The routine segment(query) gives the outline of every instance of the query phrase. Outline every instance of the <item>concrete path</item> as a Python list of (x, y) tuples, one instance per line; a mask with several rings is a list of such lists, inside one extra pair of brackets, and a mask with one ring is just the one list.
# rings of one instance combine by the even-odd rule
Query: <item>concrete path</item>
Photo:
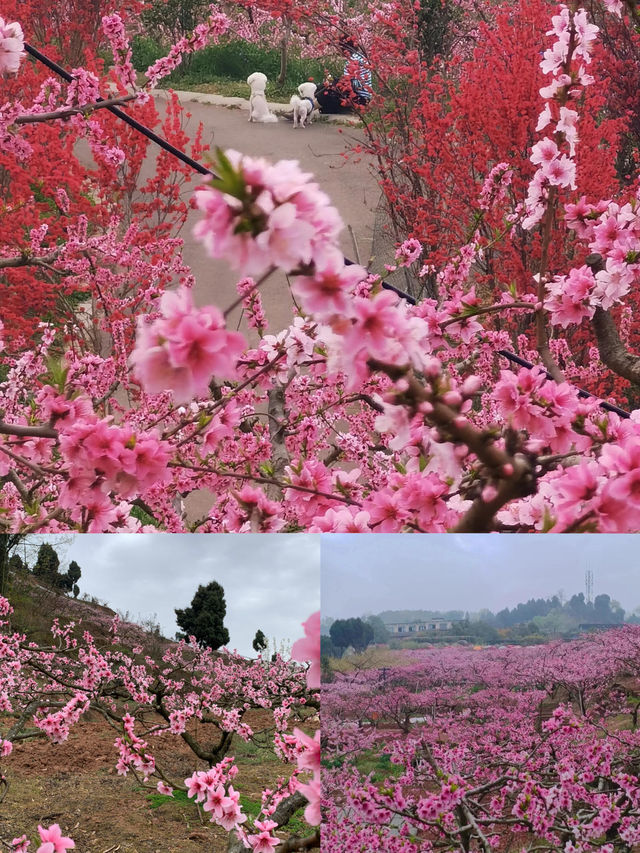
[[(197, 92), (174, 90), (176, 94), (182, 103), (197, 103), (228, 107), (232, 109), (238, 109), (249, 110), (249, 100), (244, 98)], [(314, 122), (338, 124), (353, 126), (359, 126), (361, 122), (357, 116), (348, 114), (341, 115), (321, 114), (314, 118)], [(284, 116), (293, 112), (289, 103), (270, 102), (268, 105), (271, 112), (279, 116)], [(151, 91), (155, 99), (166, 99), (167, 90), (161, 89), (155, 89)]]
[[(192, 116), (186, 131), (192, 136), (200, 121), (204, 128), (203, 140), (213, 147), (233, 148), (252, 156), (262, 156), (272, 161), (291, 159), (298, 160), (303, 169), (312, 173), (340, 212), (346, 226), (342, 236), (341, 247), (346, 256), (356, 261), (357, 253), (365, 267), (370, 258), (376, 207), (380, 196), (380, 191), (369, 161), (363, 156), (345, 158), (348, 141), (359, 142), (363, 134), (358, 128), (329, 122), (315, 122), (309, 127), (296, 129), (284, 119), (276, 123), (262, 124), (248, 122), (248, 101), (194, 93), (178, 93), (181, 101)], [(200, 305), (213, 303), (224, 309), (235, 300), (237, 277), (225, 262), (210, 260), (201, 244), (193, 239), (192, 230), (201, 215), (196, 211), (191, 211), (181, 236), (185, 241), (185, 259), (196, 276), (195, 301)], [(263, 299), (271, 330), (277, 332), (290, 323), (292, 303), (285, 275), (276, 274), (263, 286)], [(232, 315), (230, 325), (247, 332), (239, 310)], [(167, 94), (160, 91), (156, 97), (159, 110)], [(194, 184), (188, 185), (186, 197), (191, 195)], [(280, 106), (289, 110), (289, 105), (269, 105), (275, 109)]]

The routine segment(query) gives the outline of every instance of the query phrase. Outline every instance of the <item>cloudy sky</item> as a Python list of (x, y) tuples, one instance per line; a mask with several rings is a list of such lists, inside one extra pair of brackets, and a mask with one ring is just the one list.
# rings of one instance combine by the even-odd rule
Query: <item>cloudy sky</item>
[(383, 535), (334, 534), (322, 537), (322, 617), (343, 618), (393, 609), (462, 610), (474, 612), (486, 608), (496, 611), (532, 597), (547, 597), (563, 589), (567, 597), (585, 590), (585, 569), (592, 569), (594, 577), (594, 595), (607, 592), (629, 612), (640, 606), (640, 538), (636, 535), (463, 535), (459, 534)]
[(227, 609), (225, 624), (230, 634), (229, 646), (246, 655), (254, 655), (251, 645), (257, 629), (261, 629), (269, 640), (294, 641), (304, 634), (300, 624), (319, 608), (319, 580), (320, 546), (319, 536), (306, 534), (283, 535), (141, 534), (108, 535), (80, 534), (72, 536), (42, 536), (37, 539), (50, 541), (67, 563), (73, 559), (81, 566), (80, 590), (105, 602), (114, 610), (128, 612), (134, 621), (155, 615), (165, 635), (172, 637), (177, 629), (174, 608), (188, 607), (198, 586), (216, 580), (224, 587)]

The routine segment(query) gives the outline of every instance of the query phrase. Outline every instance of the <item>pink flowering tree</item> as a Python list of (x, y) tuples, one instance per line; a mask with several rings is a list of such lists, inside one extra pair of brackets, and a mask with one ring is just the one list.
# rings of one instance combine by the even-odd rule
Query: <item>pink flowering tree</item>
[(400, 653), (398, 666), (338, 676), (331, 684), (323, 685), (325, 818), (323, 849), (335, 853), (377, 845), (394, 853), (440, 850), (490, 851), (494, 850), (621, 851), (633, 849), (640, 836), (640, 805), (637, 768), (640, 745), (637, 726), (640, 695), (640, 637), (637, 627), (627, 627), (569, 642), (530, 647), (487, 648), (443, 647)]
[[(319, 840), (320, 766), (319, 730), (313, 737), (298, 726), (310, 727), (318, 715), (319, 613), (305, 623), (306, 638), (293, 645), (294, 657), (311, 663), (307, 667), (281, 658), (250, 661), (233, 652), (217, 653), (193, 643), (168, 644), (163, 653), (152, 658), (140, 641), (144, 633), (114, 618), (106, 630), (106, 642), (99, 641), (73, 621), (63, 625), (54, 620), (50, 645), (33, 643), (9, 628), (12, 609), (6, 598), (1, 600), (0, 684), (2, 707), (7, 716), (0, 741), (2, 756), (12, 755), (14, 745), (43, 734), (54, 744), (65, 741), (74, 725), (89, 711), (98, 712), (115, 731), (114, 758), (119, 775), (133, 774), (142, 786), (171, 797), (178, 788), (209, 814), (211, 821), (229, 833), (228, 851), (251, 849), (258, 853), (317, 848)], [(248, 819), (239, 800), (243, 777), (232, 754), (237, 739), (270, 744), (281, 762), (291, 765), (291, 774), (280, 777), (277, 786), (263, 790), (259, 815)], [(184, 780), (173, 780), (156, 757), (154, 743), (171, 736), (180, 738), (191, 749), (195, 766), (206, 765)], [(58, 824), (47, 829), (39, 828), (43, 843), (38, 853), (62, 853), (75, 844), (63, 836)], [(283, 841), (277, 834), (301, 807), (310, 830), (307, 837)], [(29, 843), (25, 837), (13, 840), (9, 849), (25, 851)]]
[[(0, 267), (7, 273), (35, 269), (61, 278), (69, 295), (89, 294), (90, 318), (62, 325), (47, 318), (29, 339), (12, 334), (17, 318), (5, 319), (0, 430), (0, 495), (3, 523), (13, 530), (139, 531), (151, 525), (169, 531), (537, 531), (633, 531), (638, 529), (640, 505), (634, 496), (640, 475), (638, 418), (580, 393), (578, 385), (598, 386), (607, 369), (633, 383), (636, 372), (630, 322), (639, 255), (636, 184), (630, 182), (608, 199), (597, 198), (579, 160), (583, 135), (593, 140), (593, 123), (583, 106), (603, 82), (598, 76), (596, 24), (577, 6), (552, 7), (530, 85), (544, 78), (526, 166), (500, 159), (482, 175), (467, 241), (443, 259), (426, 258), (422, 273), (437, 285), (431, 296), (412, 306), (358, 265), (346, 264), (339, 249), (341, 218), (315, 179), (290, 161), (273, 164), (232, 151), (218, 152), (192, 201), (202, 214), (195, 234), (211, 257), (225, 259), (238, 274), (238, 296), (251, 330), (245, 336), (225, 326), (233, 305), (194, 307), (179, 241), (165, 235), (142, 241), (133, 209), (129, 225), (104, 201), (60, 228), (50, 243), (48, 221), (35, 221), (20, 242), (3, 246)], [(58, 127), (66, 118), (109, 168), (119, 168), (128, 155), (110, 144), (109, 124), (83, 119), (87, 110), (105, 115), (95, 74), (79, 69), (65, 93), (46, 88), (29, 103), (17, 101), (2, 107), (6, 155), (29, 167), (34, 126)], [(271, 331), (260, 288), (277, 269), (289, 275), (294, 301), (290, 326)], [(133, 91), (126, 26), (113, 14), (102, 24), (116, 57), (115, 75), (126, 99), (145, 100), (149, 87)], [(148, 71), (149, 86), (176, 65), (180, 56), (222, 33), (229, 23), (216, 12)], [(505, 276), (496, 260), (512, 232), (520, 237), (526, 281)], [(404, 26), (397, 8), (389, 6), (373, 17), (379, 53)], [(420, 265), (425, 246), (409, 232), (398, 248), (395, 266)], [(585, 359), (575, 359), (564, 333), (569, 326), (597, 335)], [(8, 24), (5, 65), (23, 72), (19, 28)], [(210, 496), (210, 509), (196, 518), (184, 501), (196, 492)], [(509, 367), (500, 352), (514, 349), (535, 367)], [(606, 15), (634, 15), (635, 6), (607, 2)], [(490, 251), (494, 281), (490, 289), (479, 272)], [(605, 169), (607, 146), (596, 146)], [(554, 239), (562, 221), (563, 241)]]

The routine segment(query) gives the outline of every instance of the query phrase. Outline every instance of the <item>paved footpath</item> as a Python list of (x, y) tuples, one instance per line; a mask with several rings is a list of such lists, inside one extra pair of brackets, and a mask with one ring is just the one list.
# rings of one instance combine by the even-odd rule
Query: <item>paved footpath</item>
[[(381, 191), (365, 157), (343, 158), (348, 140), (362, 140), (362, 132), (349, 117), (335, 117), (338, 121), (319, 121), (306, 128), (295, 129), (283, 116), (277, 123), (261, 124), (248, 122), (248, 101), (205, 94), (178, 92), (179, 98), (192, 117), (187, 128), (189, 135), (194, 134), (198, 121), (204, 125), (203, 140), (213, 147), (234, 148), (251, 156), (263, 156), (269, 160), (294, 159), (299, 161), (303, 169), (312, 173), (338, 209), (347, 227), (342, 234), (342, 251), (351, 259), (356, 260), (355, 242), (362, 262), (366, 266), (370, 258), (375, 214)], [(224, 262), (211, 260), (200, 243), (192, 238), (192, 229), (201, 214), (192, 210), (181, 236), (185, 241), (185, 258), (196, 276), (195, 300), (199, 305), (213, 303), (224, 309), (235, 300), (237, 277)], [(292, 304), (285, 275), (275, 274), (263, 287), (263, 299), (271, 330), (276, 333), (290, 322)], [(239, 326), (242, 331), (247, 332), (239, 310), (231, 318), (230, 327)], [(291, 112), (288, 104), (269, 104), (274, 113)], [(167, 95), (160, 90), (155, 93), (159, 109)], [(186, 193), (191, 194), (192, 183)]]

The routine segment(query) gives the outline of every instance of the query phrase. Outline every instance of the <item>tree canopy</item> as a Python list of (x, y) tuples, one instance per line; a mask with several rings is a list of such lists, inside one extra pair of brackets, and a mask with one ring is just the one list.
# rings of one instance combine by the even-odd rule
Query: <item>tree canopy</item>
[(214, 650), (229, 643), (229, 632), (223, 623), (226, 613), (226, 606), (223, 587), (215, 580), (204, 586), (200, 584), (189, 607), (182, 609), (175, 609), (177, 625), (182, 629), (184, 638), (193, 636), (200, 645), (209, 647)]
[(335, 647), (343, 650), (351, 646), (357, 651), (362, 651), (373, 642), (374, 632), (372, 625), (359, 618), (351, 618), (343, 620), (339, 619), (331, 624), (330, 633), (331, 639)]

